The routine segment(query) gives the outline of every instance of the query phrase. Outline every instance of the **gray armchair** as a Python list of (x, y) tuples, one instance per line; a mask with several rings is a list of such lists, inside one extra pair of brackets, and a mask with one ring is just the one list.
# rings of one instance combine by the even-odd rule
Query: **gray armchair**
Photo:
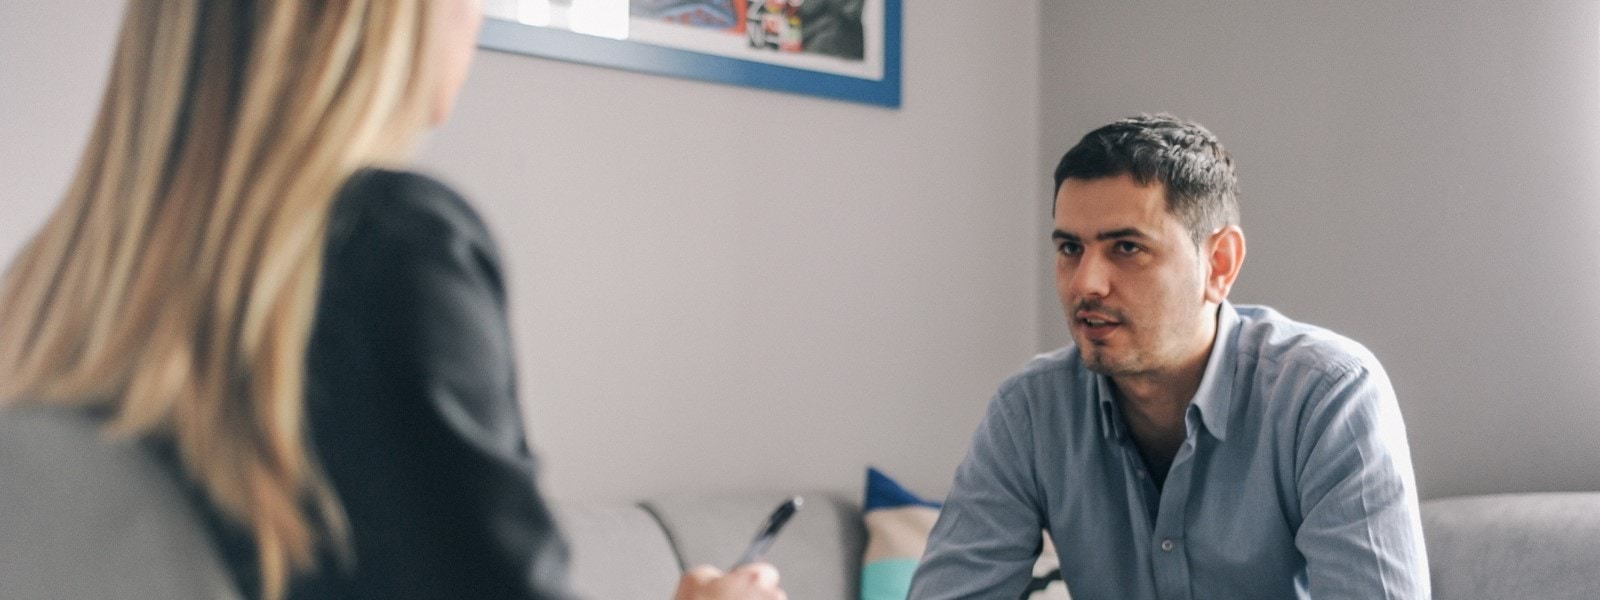
[(43, 408), (0, 411), (0, 598), (34, 599), (235, 600), (239, 598), (189, 500), (170, 473), (138, 445), (108, 441), (92, 421), (77, 411)]

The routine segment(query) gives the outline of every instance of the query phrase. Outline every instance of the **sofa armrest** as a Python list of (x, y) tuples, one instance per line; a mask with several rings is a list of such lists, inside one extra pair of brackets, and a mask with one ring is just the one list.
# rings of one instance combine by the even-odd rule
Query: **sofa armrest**
[(1549, 600), (1600, 598), (1600, 493), (1545, 493), (1496, 495), (1431, 500), (1421, 506), (1435, 600), (1519, 599), (1534, 598)]
[(631, 503), (596, 504), (592, 503), (554, 502), (551, 508), (571, 550), (570, 579), (573, 589), (582, 597), (597, 600), (671, 598), (681, 574), (680, 563), (665, 533), (652, 515), (639, 505)]

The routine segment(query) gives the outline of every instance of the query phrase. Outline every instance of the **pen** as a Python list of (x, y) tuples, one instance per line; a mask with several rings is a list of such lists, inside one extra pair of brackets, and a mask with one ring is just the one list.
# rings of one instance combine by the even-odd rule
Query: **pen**
[(796, 496), (787, 500), (778, 506), (768, 518), (766, 522), (744, 553), (734, 565), (733, 569), (762, 560), (768, 550), (774, 542), (778, 533), (786, 523), (803, 504), (803, 497)]

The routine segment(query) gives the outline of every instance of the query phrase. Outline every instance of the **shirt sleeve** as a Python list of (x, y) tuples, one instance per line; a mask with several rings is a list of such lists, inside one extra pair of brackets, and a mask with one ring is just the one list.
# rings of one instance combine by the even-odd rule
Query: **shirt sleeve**
[(1307, 561), (1310, 597), (1315, 600), (1355, 599), (1424, 600), (1430, 597), (1427, 559), (1424, 547), (1414, 477), (1402, 419), (1392, 387), (1380, 368), (1355, 367), (1325, 381), (1308, 404), (1297, 454), (1298, 489), (1302, 518), (1294, 542)]
[(1039, 489), (1033, 474), (1032, 441), (1025, 418), (1012, 412), (1023, 408), (1010, 402), (1003, 389), (990, 404), (986, 415), (973, 438), (972, 446), (956, 473), (952, 488), (932, 531), (927, 548), (914, 577), (909, 596), (912, 600), (936, 600), (1018, 598), (1030, 581), (1032, 567), (1042, 547), (1043, 522)]
[(565, 582), (567, 549), (536, 486), (536, 462), (529, 451), (515, 391), (514, 362), (498, 257), (486, 230), (464, 203), (444, 186), (418, 176), (387, 174), (358, 194), (350, 219), (334, 223), (341, 241), (329, 251), (310, 356), (310, 418), (317, 452), (349, 519), (354, 553), (347, 598), (482, 598), (537, 599), (570, 598)]

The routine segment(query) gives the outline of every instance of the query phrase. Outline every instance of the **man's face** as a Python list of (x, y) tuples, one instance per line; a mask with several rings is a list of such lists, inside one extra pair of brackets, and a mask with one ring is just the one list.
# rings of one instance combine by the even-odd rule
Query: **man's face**
[(1104, 375), (1127, 376), (1150, 374), (1177, 367), (1209, 345), (1204, 284), (1208, 267), (1181, 222), (1167, 211), (1164, 186), (1158, 183), (1142, 187), (1130, 175), (1086, 180), (1067, 179), (1057, 195), (1055, 217), (1056, 274), (1059, 294), (1073, 337), (1088, 368)]

